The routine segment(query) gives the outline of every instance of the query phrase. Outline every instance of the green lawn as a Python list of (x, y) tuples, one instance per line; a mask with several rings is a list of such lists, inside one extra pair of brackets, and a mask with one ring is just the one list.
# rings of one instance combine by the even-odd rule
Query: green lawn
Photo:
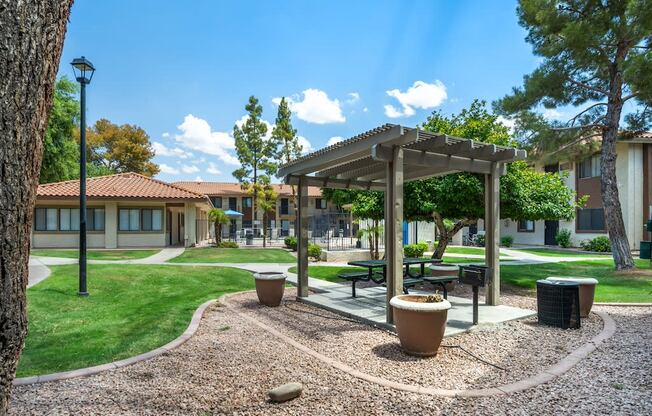
[[(503, 265), (501, 269), (501, 281), (503, 286), (509, 286), (534, 290), (536, 286), (536, 281), (551, 276), (587, 276), (596, 278), (600, 282), (596, 290), (596, 302), (652, 302), (652, 276), (634, 275), (617, 275), (613, 268), (613, 262), (609, 260), (587, 261), (552, 263), (532, 265)], [(335, 282), (343, 282), (337, 278), (337, 273), (359, 271), (364, 269), (353, 267), (309, 266), (309, 277)], [(649, 261), (636, 260), (639, 268), (650, 269)], [(296, 274), (296, 266), (288, 270)]]
[(193, 313), (200, 304), (228, 292), (252, 289), (255, 283), (249, 272), (231, 268), (209, 267), (185, 267), (140, 265), (94, 265), (88, 267), (90, 297), (78, 297), (77, 265), (69, 265), (52, 267), (52, 275), (27, 291), (29, 327), (28, 335), (18, 370), (19, 377), (56, 372), (96, 365), (130, 357), (157, 348), (178, 337), (188, 325)]
[(554, 249), (542, 248), (532, 248), (528, 249), (513, 249), (516, 251), (520, 251), (541, 256), (548, 257), (592, 257), (607, 256), (611, 256), (611, 254), (597, 254), (585, 253), (577, 251), (558, 250)]
[[(599, 283), (596, 289), (596, 302), (652, 302), (652, 276), (644, 276), (643, 273), (630, 275), (618, 275), (614, 270), (612, 260), (594, 260), (592, 261), (583, 261), (539, 264), (535, 265), (504, 265), (501, 269), (501, 280), (503, 284), (534, 290), (536, 286), (536, 280), (544, 279), (550, 276), (584, 276), (597, 278)], [(649, 272), (650, 266), (649, 261), (636, 260), (637, 266)]]
[(253, 249), (237, 248), (221, 248), (208, 247), (204, 248), (194, 248), (186, 249), (183, 254), (168, 261), (174, 263), (291, 263), (296, 262), (296, 258), (285, 250), (272, 248), (257, 248)]
[[(145, 258), (153, 255), (159, 252), (160, 250), (153, 249), (155, 250), (87, 250), (87, 258), (93, 260), (124, 260)], [(79, 258), (79, 253), (77, 249), (64, 250), (58, 249), (32, 249), (29, 255), (38, 256), (68, 258)]]
[(485, 255), (485, 249), (482, 247), (464, 247), (456, 246), (454, 247), (447, 247), (444, 253), (461, 254)]

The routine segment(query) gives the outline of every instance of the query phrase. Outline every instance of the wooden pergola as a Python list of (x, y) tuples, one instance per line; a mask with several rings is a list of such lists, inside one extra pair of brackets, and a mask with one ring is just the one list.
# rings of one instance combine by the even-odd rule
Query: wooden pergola
[(525, 159), (528, 153), (524, 150), (482, 143), (467, 139), (457, 138), (393, 124), (385, 125), (294, 160), (280, 167), (279, 174), (287, 184), (297, 185), (298, 189), (298, 237), (298, 297), (308, 297), (308, 215), (308, 185), (329, 188), (375, 190), (385, 192), (385, 243), (387, 298), (387, 323), (393, 323), (392, 308), (388, 305), (391, 298), (402, 293), (403, 281), (403, 182), (458, 172), (469, 172), (485, 175), (485, 258), (488, 269), (487, 304), (498, 305), (500, 295), (499, 236), (499, 180), (506, 170), (506, 163)]

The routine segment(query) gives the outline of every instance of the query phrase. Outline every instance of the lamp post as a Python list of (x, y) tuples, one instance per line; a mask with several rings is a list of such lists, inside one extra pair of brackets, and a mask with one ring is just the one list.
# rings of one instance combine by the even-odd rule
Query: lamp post
[(78, 294), (81, 296), (88, 296), (87, 285), (87, 255), (86, 232), (86, 218), (87, 214), (86, 205), (86, 85), (90, 83), (95, 69), (91, 63), (84, 56), (74, 59), (71, 63), (76, 79), (80, 84), (81, 89), (80, 103), (81, 107), (80, 126), (80, 204), (79, 249), (79, 290)]

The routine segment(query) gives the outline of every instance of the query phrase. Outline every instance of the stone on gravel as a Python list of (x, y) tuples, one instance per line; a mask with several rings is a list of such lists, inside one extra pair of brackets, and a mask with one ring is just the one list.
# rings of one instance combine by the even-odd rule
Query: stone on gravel
[(301, 395), (303, 387), (301, 383), (291, 382), (292, 383), (287, 383), (277, 387), (269, 391), (269, 396), (272, 401), (279, 403), (285, 402), (293, 399)]

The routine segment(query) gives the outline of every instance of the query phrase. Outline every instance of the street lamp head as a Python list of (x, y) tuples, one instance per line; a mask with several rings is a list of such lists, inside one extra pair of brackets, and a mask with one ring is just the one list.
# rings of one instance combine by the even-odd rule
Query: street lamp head
[(76, 79), (80, 83), (85, 84), (89, 84), (92, 78), (95, 69), (91, 62), (87, 60), (83, 55), (81, 58), (75, 58), (71, 63)]

